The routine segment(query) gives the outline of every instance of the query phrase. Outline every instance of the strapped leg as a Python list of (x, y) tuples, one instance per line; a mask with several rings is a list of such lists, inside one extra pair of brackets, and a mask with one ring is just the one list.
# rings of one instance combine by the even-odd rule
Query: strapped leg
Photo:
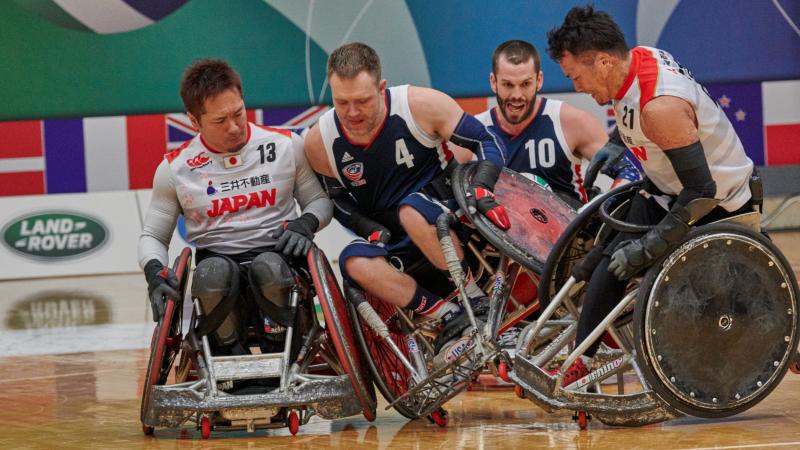
[(198, 324), (196, 331), (199, 336), (210, 335), (217, 346), (228, 347), (235, 347), (244, 336), (243, 325), (237, 315), (236, 307), (239, 302), (240, 271), (238, 265), (227, 257), (219, 256), (213, 256), (202, 260), (196, 267), (192, 285), (192, 296), (198, 299), (204, 311), (203, 321)]

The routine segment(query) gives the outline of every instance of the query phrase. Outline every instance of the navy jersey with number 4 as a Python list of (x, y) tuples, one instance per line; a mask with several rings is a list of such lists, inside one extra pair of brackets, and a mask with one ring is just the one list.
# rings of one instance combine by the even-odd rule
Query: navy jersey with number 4
[(440, 137), (430, 135), (417, 125), (411, 114), (408, 102), (408, 84), (386, 89), (386, 115), (378, 133), (368, 145), (354, 145), (349, 140), (346, 131), (339, 121), (333, 109), (325, 113), (319, 120), (320, 131), (331, 167), (335, 169), (337, 179), (354, 197), (362, 211), (371, 215), (380, 215), (384, 213), (395, 213), (399, 203), (405, 197), (422, 189), (444, 170), (452, 156)]
[(580, 172), (581, 158), (573, 154), (566, 142), (560, 120), (561, 101), (541, 97), (540, 105), (529, 125), (519, 135), (510, 135), (500, 127), (497, 116), (498, 112), (496, 107), (475, 116), (504, 142), (506, 151), (506, 167), (520, 173), (536, 175), (547, 181), (553, 190), (567, 195), (581, 202), (587, 201)]

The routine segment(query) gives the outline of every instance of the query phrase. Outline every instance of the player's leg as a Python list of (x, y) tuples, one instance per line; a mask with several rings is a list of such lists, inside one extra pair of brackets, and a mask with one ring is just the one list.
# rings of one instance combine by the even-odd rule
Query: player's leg
[(202, 331), (208, 333), (212, 345), (219, 351), (225, 353), (242, 354), (246, 352), (240, 341), (244, 336), (243, 325), (239, 319), (237, 311), (240, 304), (240, 279), (241, 273), (238, 265), (228, 258), (220, 256), (211, 256), (201, 260), (196, 267), (192, 283), (192, 297), (197, 298), (204, 312), (204, 322), (199, 325)]
[(404, 271), (417, 263), (422, 255), (414, 246), (408, 237), (396, 244), (384, 247), (361, 240), (355, 241), (347, 246), (342, 252), (339, 259), (344, 279), (383, 301), (420, 314), (437, 318), (441, 318), (459, 309), (456, 305), (444, 301), (441, 296), (427, 289)]
[[(438, 237), (435, 224), (439, 216), (443, 213), (450, 213), (456, 205), (454, 200), (442, 201), (431, 197), (423, 193), (418, 192), (410, 195), (400, 202), (399, 215), (401, 224), (411, 239), (424, 255), (437, 269), (446, 271), (447, 267)], [(468, 265), (464, 257), (464, 251), (459, 238), (455, 231), (451, 228), (450, 233), (457, 255), (461, 262), (463, 270), (466, 276), (466, 293), (470, 299), (485, 297), (485, 293), (479, 288), (473, 279)]]

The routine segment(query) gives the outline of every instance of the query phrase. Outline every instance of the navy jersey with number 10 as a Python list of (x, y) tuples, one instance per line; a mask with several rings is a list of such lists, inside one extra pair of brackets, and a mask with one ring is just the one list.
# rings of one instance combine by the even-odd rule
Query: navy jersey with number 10
[(540, 97), (541, 101), (532, 121), (522, 132), (516, 135), (508, 134), (499, 124), (496, 107), (475, 116), (503, 141), (506, 152), (506, 167), (520, 173), (536, 175), (548, 182), (552, 189), (584, 203), (587, 199), (580, 172), (581, 159), (573, 154), (566, 142), (560, 120), (561, 101)]

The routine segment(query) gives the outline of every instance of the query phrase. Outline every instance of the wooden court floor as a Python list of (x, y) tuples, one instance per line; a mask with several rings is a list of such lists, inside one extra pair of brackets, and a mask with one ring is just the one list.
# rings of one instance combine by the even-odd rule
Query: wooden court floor
[[(154, 438), (142, 435), (138, 414), (143, 375), (147, 362), (146, 349), (152, 327), (145, 301), (145, 287), (141, 275), (129, 275), (0, 282), (0, 407), (0, 449), (103, 448), (113, 449), (232, 448), (288, 448), (292, 449), (340, 447), (351, 449), (495, 448), (510, 449), (547, 448), (631, 448), (664, 449), (800, 448), (800, 375), (789, 373), (767, 399), (741, 415), (721, 420), (686, 418), (640, 428), (613, 428), (591, 421), (587, 431), (580, 431), (568, 412), (550, 415), (528, 401), (516, 398), (511, 390), (478, 390), (464, 393), (447, 403), (451, 424), (444, 430), (423, 420), (409, 421), (380, 403), (377, 420), (371, 423), (359, 416), (332, 421), (314, 418), (293, 437), (284, 429), (243, 432), (212, 432), (211, 441), (201, 441), (200, 432), (188, 424), (181, 429), (158, 429)], [(800, 233), (773, 234), (773, 238), (788, 256), (797, 272), (800, 268)]]

